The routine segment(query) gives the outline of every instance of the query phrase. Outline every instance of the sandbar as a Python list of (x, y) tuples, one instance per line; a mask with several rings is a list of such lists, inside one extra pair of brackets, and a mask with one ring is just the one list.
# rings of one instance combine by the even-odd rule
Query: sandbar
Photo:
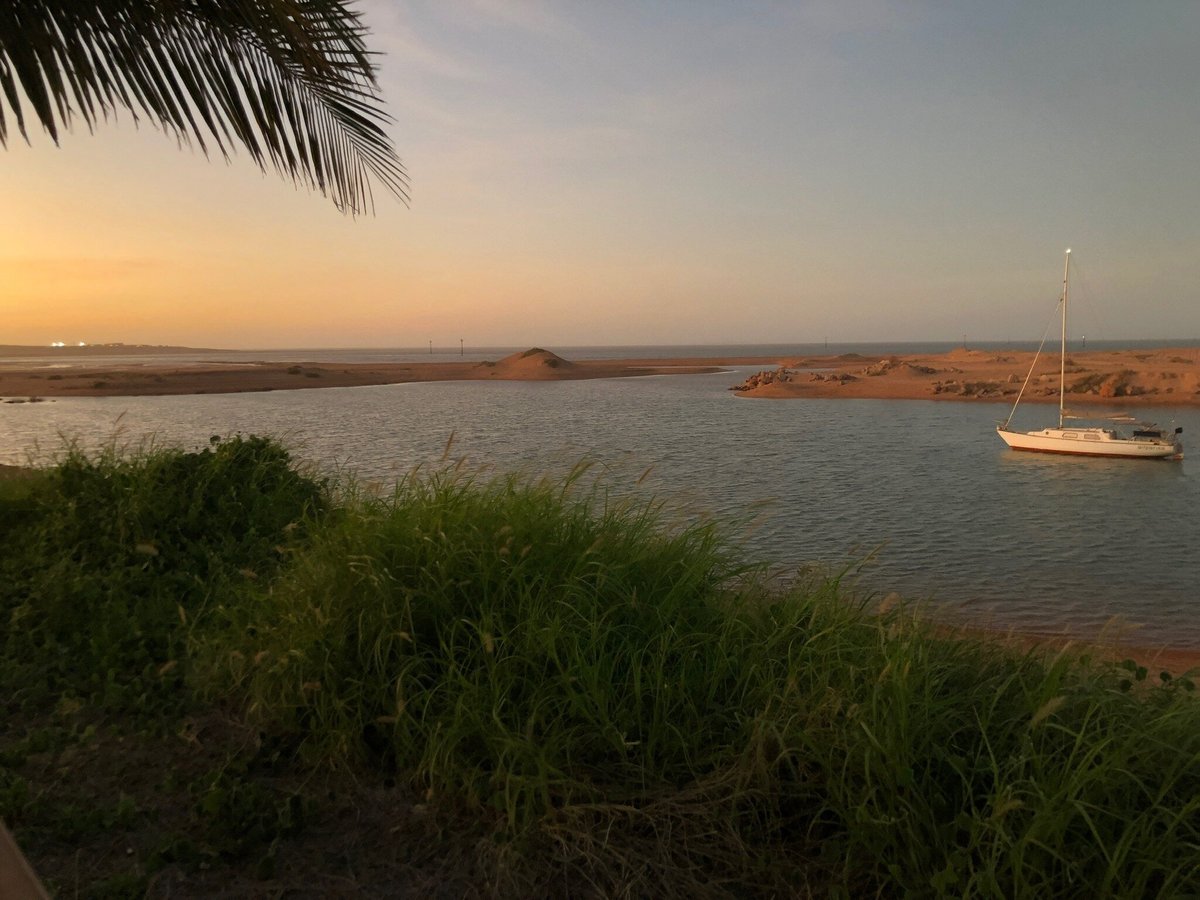
[[(1060, 354), (1040, 354), (1035, 367), (1033, 351), (994, 351), (959, 349), (941, 354), (866, 357), (855, 354), (793, 358), (783, 361), (777, 369), (761, 371), (734, 388), (741, 396), (764, 399), (802, 399), (809, 398), (942, 400), (1014, 403), (1024, 384), (1023, 402), (1059, 403)], [(1070, 351), (1065, 363), (1066, 405), (1097, 404), (1120, 407), (1134, 405), (1200, 405), (1200, 348), (1170, 348), (1150, 350)]]
[(107, 365), (92, 363), (51, 369), (10, 362), (0, 364), (0, 398), (26, 398), (132, 396), (229, 393), (461, 380), (489, 381), (494, 380), (548, 381), (664, 375), (716, 373), (731, 365), (774, 365), (782, 361), (776, 358), (754, 357), (570, 361), (547, 350), (534, 348), (494, 361), (375, 363), (302, 362), (208, 363), (185, 365), (120, 363)]

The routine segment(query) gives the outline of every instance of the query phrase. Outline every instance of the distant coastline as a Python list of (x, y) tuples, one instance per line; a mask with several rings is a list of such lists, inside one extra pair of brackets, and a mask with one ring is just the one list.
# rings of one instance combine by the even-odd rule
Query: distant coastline
[(96, 357), (129, 356), (152, 356), (165, 355), (219, 353), (224, 351), (210, 348), (196, 348), (166, 345), (109, 343), (61, 346), (0, 344), (0, 361), (9, 358), (53, 357), (60, 356), (64, 359), (84, 359)]
[[(120, 343), (62, 346), (0, 344), (0, 367), (13, 360), (38, 359), (49, 365), (81, 365), (92, 359), (126, 357), (149, 360), (156, 356), (207, 363), (296, 362), (439, 362), (496, 360), (525, 350), (529, 345), (435, 344), (417, 346), (222, 348)], [(986, 341), (932, 341), (802, 341), (759, 343), (684, 344), (621, 344), (601, 345), (543, 344), (565, 358), (576, 360), (600, 360), (764, 358), (781, 360), (809, 356), (834, 356), (851, 353), (872, 357), (942, 354), (960, 350), (978, 350), (1002, 353), (1037, 350), (1037, 341), (990, 340)], [(1068, 340), (1069, 352), (1098, 351), (1140, 351), (1170, 348), (1200, 348), (1200, 338), (1168, 338), (1162, 339)]]

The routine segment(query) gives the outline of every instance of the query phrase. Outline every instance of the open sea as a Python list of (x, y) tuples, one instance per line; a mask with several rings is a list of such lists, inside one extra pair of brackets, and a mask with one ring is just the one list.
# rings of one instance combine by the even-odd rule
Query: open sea
[[(329, 471), (350, 470), (362, 479), (387, 484), (417, 466), (437, 466), (447, 457), (495, 470), (554, 475), (586, 459), (612, 492), (653, 494), (666, 500), (675, 516), (716, 516), (753, 555), (792, 571), (811, 565), (852, 572), (860, 591), (928, 600), (954, 621), (1087, 638), (1118, 627), (1130, 643), (1200, 648), (1200, 557), (1196, 545), (1200, 490), (1200, 409), (1158, 407), (1147, 411), (1161, 426), (1183, 426), (1188, 460), (1171, 462), (1072, 459), (1010, 452), (993, 431), (1008, 406), (982, 403), (848, 400), (751, 401), (728, 391), (757, 367), (706, 375), (553, 382), (454, 382), (196, 396), (60, 399), (34, 404), (0, 404), (0, 463), (48, 462), (68, 438), (86, 447), (152, 441), (191, 448), (205, 446), (212, 434), (254, 433), (281, 436), (302, 457)], [(443, 361), (460, 358), (460, 350), (417, 350), (221, 351), (86, 359), (60, 352), (1, 363), (49, 366), (267, 361)], [(948, 350), (957, 345), (928, 343), (673, 347), (551, 348), (566, 358), (782, 356), (853, 352), (868, 356)], [(1017, 427), (1041, 427), (1056, 413), (1051, 406), (1030, 403), (1015, 418)], [(497, 359), (518, 348), (463, 348), (466, 359)], [(1112, 347), (1194, 346), (1196, 342), (1113, 342)], [(1033, 349), (1022, 343), (978, 343), (979, 349)]]

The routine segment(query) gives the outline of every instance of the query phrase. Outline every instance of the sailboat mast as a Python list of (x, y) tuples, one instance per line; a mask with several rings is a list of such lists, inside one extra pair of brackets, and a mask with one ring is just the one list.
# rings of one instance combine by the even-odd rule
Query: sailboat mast
[(1065, 254), (1062, 299), (1062, 323), (1060, 357), (1060, 391), (1059, 428), (1063, 428), (1064, 414), (1065, 388), (1065, 369), (1067, 322), (1067, 307), (1069, 284), (1069, 256), (1071, 251), (1068, 247)]

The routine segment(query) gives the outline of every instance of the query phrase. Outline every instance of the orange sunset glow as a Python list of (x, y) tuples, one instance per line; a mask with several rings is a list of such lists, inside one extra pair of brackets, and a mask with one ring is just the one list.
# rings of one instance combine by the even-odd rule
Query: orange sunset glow
[[(55, 146), (43, 132), (10, 143), (0, 168), (0, 299), (5, 343), (44, 344), (63, 334), (71, 339), (233, 347), (447, 345), (646, 344), (783, 340), (932, 340), (1029, 338), (1010, 323), (1032, 321), (1044, 298), (1044, 275), (1069, 237), (1079, 250), (1082, 332), (1109, 339), (1198, 334), (1197, 181), (1190, 172), (1200, 121), (1188, 108), (1199, 64), (1185, 36), (1198, 14), (1180, 5), (1158, 19), (1120, 8), (1075, 19), (1057, 5), (1022, 18), (883, 3), (853, 10), (822, 3), (755, 14), (714, 7), (701, 15), (546, 5), (481, 5), (473, 10), (367, 2), (361, 7), (379, 58), (382, 99), (395, 121), (388, 130), (412, 178), (410, 208), (377, 186), (374, 216), (343, 217), (325, 200), (236, 154), (229, 163), (185, 148), (124, 112), (90, 132), (79, 124)], [(1012, 56), (1039, 60), (1043, 72), (1011, 66)]]

